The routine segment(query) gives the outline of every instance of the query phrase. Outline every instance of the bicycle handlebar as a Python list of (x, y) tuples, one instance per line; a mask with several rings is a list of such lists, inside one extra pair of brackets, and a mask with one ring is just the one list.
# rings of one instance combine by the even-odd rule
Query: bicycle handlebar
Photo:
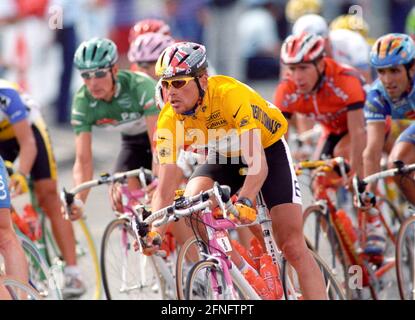
[[(226, 185), (221, 186), (215, 181), (213, 188), (205, 191), (197, 195), (188, 197), (181, 197), (175, 200), (173, 204), (154, 212), (142, 222), (147, 226), (154, 224), (153, 225), (157, 227), (175, 221), (179, 218), (193, 214), (195, 212), (206, 209), (212, 205), (211, 197), (214, 196), (219, 205), (223, 210), (226, 219), (227, 212), (230, 212), (238, 218), (239, 213), (231, 201), (230, 196), (230, 188)], [(144, 207), (139, 205), (134, 208), (140, 215), (140, 210)], [(162, 218), (162, 220), (156, 221)]]
[[(415, 170), (415, 164), (404, 165), (402, 161), (395, 161), (396, 168), (386, 170), (378, 172), (374, 174), (370, 175), (365, 178), (361, 180), (356, 175), (353, 179), (353, 187), (355, 192), (358, 196), (365, 192), (367, 185), (378, 181), (385, 178), (390, 177), (407, 174)], [(360, 197), (358, 197), (358, 198), (360, 202)]]
[(92, 180), (84, 182), (68, 191), (64, 187), (62, 190), (60, 196), (62, 202), (63, 202), (65, 210), (65, 218), (68, 218), (70, 213), (70, 206), (74, 203), (75, 195), (82, 191), (98, 186), (111, 183), (124, 181), (128, 178), (133, 177), (139, 177), (140, 182), (143, 188), (147, 187), (148, 183), (152, 181), (154, 178), (152, 171), (142, 167), (138, 169), (113, 174), (105, 173), (101, 174), (99, 178)]

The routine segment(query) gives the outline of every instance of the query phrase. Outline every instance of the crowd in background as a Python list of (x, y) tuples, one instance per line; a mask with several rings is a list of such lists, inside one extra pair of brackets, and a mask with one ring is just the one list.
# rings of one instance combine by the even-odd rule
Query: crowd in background
[[(298, 17), (293, 16), (287, 5), (288, 0), (70, 0), (1, 0), (0, 5), (0, 76), (17, 82), (46, 105), (53, 106), (55, 110), (54, 121), (58, 124), (68, 124), (72, 95), (80, 80), (73, 71), (73, 55), (80, 42), (95, 36), (102, 37), (109, 37), (117, 44), (120, 54), (120, 67), (128, 67), (127, 55), (129, 44), (128, 37), (130, 29), (136, 21), (145, 18), (160, 18), (170, 25), (173, 38), (180, 40), (189, 40), (207, 45), (209, 60), (219, 74), (226, 74), (244, 81), (257, 80), (265, 80), (277, 82), (279, 74), (279, 52), (282, 41), (291, 33), (292, 24)], [(323, 16), (329, 23), (340, 14), (354, 13), (361, 14), (369, 26), (369, 37), (376, 38), (388, 32), (405, 32), (414, 34), (414, 21), (407, 18), (413, 7), (413, 0), (330, 0), (314, 0), (318, 5), (311, 11)], [(61, 24), (56, 19), (60, 7), (63, 14)]]

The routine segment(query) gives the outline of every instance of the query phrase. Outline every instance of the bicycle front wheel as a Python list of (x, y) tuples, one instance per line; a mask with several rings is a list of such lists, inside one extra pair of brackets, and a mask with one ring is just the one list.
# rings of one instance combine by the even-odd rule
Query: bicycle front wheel
[(200, 240), (196, 239), (196, 237), (191, 237), (181, 246), (178, 254), (176, 266), (176, 288), (177, 296), (179, 300), (185, 300), (185, 289), (186, 283), (190, 268), (194, 264), (198, 261), (203, 260), (203, 258), (200, 253), (203, 252), (207, 252), (206, 246), (204, 242)]
[[(221, 269), (216, 262), (209, 260), (197, 262), (191, 269), (187, 278), (186, 284), (185, 295), (186, 300), (247, 300), (241, 288), (240, 288), (237, 282), (233, 280), (233, 292), (227, 287), (223, 271)], [(214, 277), (217, 286), (216, 290), (212, 285), (212, 277)]]
[(335, 229), (331, 224), (330, 217), (322, 211), (319, 206), (309, 206), (304, 212), (304, 225), (303, 229), (309, 249), (315, 252), (328, 266), (331, 272), (346, 291), (349, 298), (351, 297), (352, 293), (348, 288), (348, 283), (349, 275), (347, 265), (348, 265), (344, 253), (338, 234)]
[(108, 300), (157, 300), (164, 299), (164, 291), (158, 274), (154, 265), (154, 259), (135, 251), (133, 244), (135, 240), (135, 236), (131, 228), (127, 219), (115, 219), (106, 227), (102, 241), (101, 248), (101, 264), (104, 288)]
[(7, 276), (0, 277), (0, 285), (5, 287), (12, 300), (43, 300), (42, 296), (32, 287), (23, 283), (15, 278)]
[(415, 300), (415, 216), (412, 216), (405, 221), (402, 225), (399, 232), (397, 242), (396, 259), (397, 275), (400, 298), (403, 300)]
[[(74, 230), (76, 246), (76, 253), (77, 265), (81, 271), (82, 279), (86, 288), (86, 292), (80, 298), (88, 300), (97, 300), (101, 299), (102, 294), (101, 275), (98, 256), (94, 241), (85, 221), (81, 219), (72, 224)], [(62, 255), (52, 234), (49, 219), (45, 219), (45, 225), (43, 230), (46, 232), (45, 237), (47, 255), (52, 267), (57, 269), (59, 268), (63, 270), (65, 263)]]
[(28, 262), (29, 272), (29, 281), (31, 284), (44, 299), (55, 300), (61, 300), (62, 296), (59, 285), (60, 281), (59, 280), (62, 275), (59, 270), (50, 268), (44, 257), (41, 254), (34, 243), (23, 235), (19, 234), (18, 236), (20, 240)]

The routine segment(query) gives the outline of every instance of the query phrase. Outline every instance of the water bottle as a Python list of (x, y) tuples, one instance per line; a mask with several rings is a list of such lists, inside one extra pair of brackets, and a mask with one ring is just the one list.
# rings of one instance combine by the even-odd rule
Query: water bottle
[(232, 246), (245, 260), (251, 266), (256, 270), (255, 264), (247, 249), (237, 242), (236, 240), (232, 239), (231, 242)]
[(253, 270), (249, 269), (248, 269), (243, 272), (243, 274), (245, 278), (250, 284), (254, 289), (259, 296), (264, 300), (273, 300), (273, 297), (264, 279), (260, 276), (256, 274)]
[(24, 220), (28, 223), (30, 230), (31, 236), (30, 234), (30, 239), (33, 241), (39, 240), (42, 236), (42, 230), (38, 215), (36, 211), (31, 204), (26, 204), (24, 207), (24, 212), (23, 216)]
[(282, 284), (279, 277), (279, 272), (277, 266), (273, 263), (272, 258), (268, 254), (264, 254), (260, 259), (260, 275), (266, 283), (271, 295), (274, 300), (280, 300), (283, 296), (283, 289)]

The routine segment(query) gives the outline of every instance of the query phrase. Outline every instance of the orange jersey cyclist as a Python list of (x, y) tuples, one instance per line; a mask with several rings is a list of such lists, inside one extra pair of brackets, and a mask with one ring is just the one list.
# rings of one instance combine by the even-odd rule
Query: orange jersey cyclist
[[(212, 187), (214, 181), (230, 186), (233, 193), (239, 191), (239, 198), (236, 205), (241, 217), (248, 216), (254, 211), (253, 203), (257, 194), (261, 189), (271, 215), (278, 246), (299, 274), (305, 299), (326, 299), (323, 278), (306, 246), (302, 231), (302, 211), (300, 191), (292, 167), (290, 152), (283, 136), (287, 129), (287, 122), (278, 108), (265, 100), (251, 88), (233, 78), (225, 76), (207, 76), (206, 48), (200, 44), (185, 42), (171, 45), (160, 55), (156, 67), (167, 95), (167, 103), (160, 113), (157, 128), (157, 151), (160, 163), (159, 172), (159, 184), (152, 200), (152, 210), (154, 211), (172, 203), (176, 186), (172, 183), (180, 172), (176, 163), (179, 148), (207, 146), (208, 152), (207, 161), (195, 170), (186, 187), (185, 195), (193, 195)], [(242, 178), (238, 173), (241, 167), (247, 167), (248, 175)], [(177, 236), (189, 237), (191, 232), (188, 226), (187, 232)], [(159, 232), (163, 234), (163, 227)]]
[(283, 44), (281, 54), (282, 62), (288, 66), (289, 72), (287, 77), (277, 86), (275, 96), (275, 103), (287, 118), (291, 118), (292, 114), (299, 113), (304, 114), (318, 122), (322, 125), (324, 132), (319, 144), (318, 150), (321, 157), (342, 156), (350, 160), (352, 169), (360, 175), (363, 171), (361, 156), (365, 146), (365, 135), (363, 110), (365, 99), (365, 94), (362, 81), (356, 70), (351, 67), (340, 64), (325, 56), (324, 39), (320, 36), (312, 34), (303, 33), (288, 37)]

